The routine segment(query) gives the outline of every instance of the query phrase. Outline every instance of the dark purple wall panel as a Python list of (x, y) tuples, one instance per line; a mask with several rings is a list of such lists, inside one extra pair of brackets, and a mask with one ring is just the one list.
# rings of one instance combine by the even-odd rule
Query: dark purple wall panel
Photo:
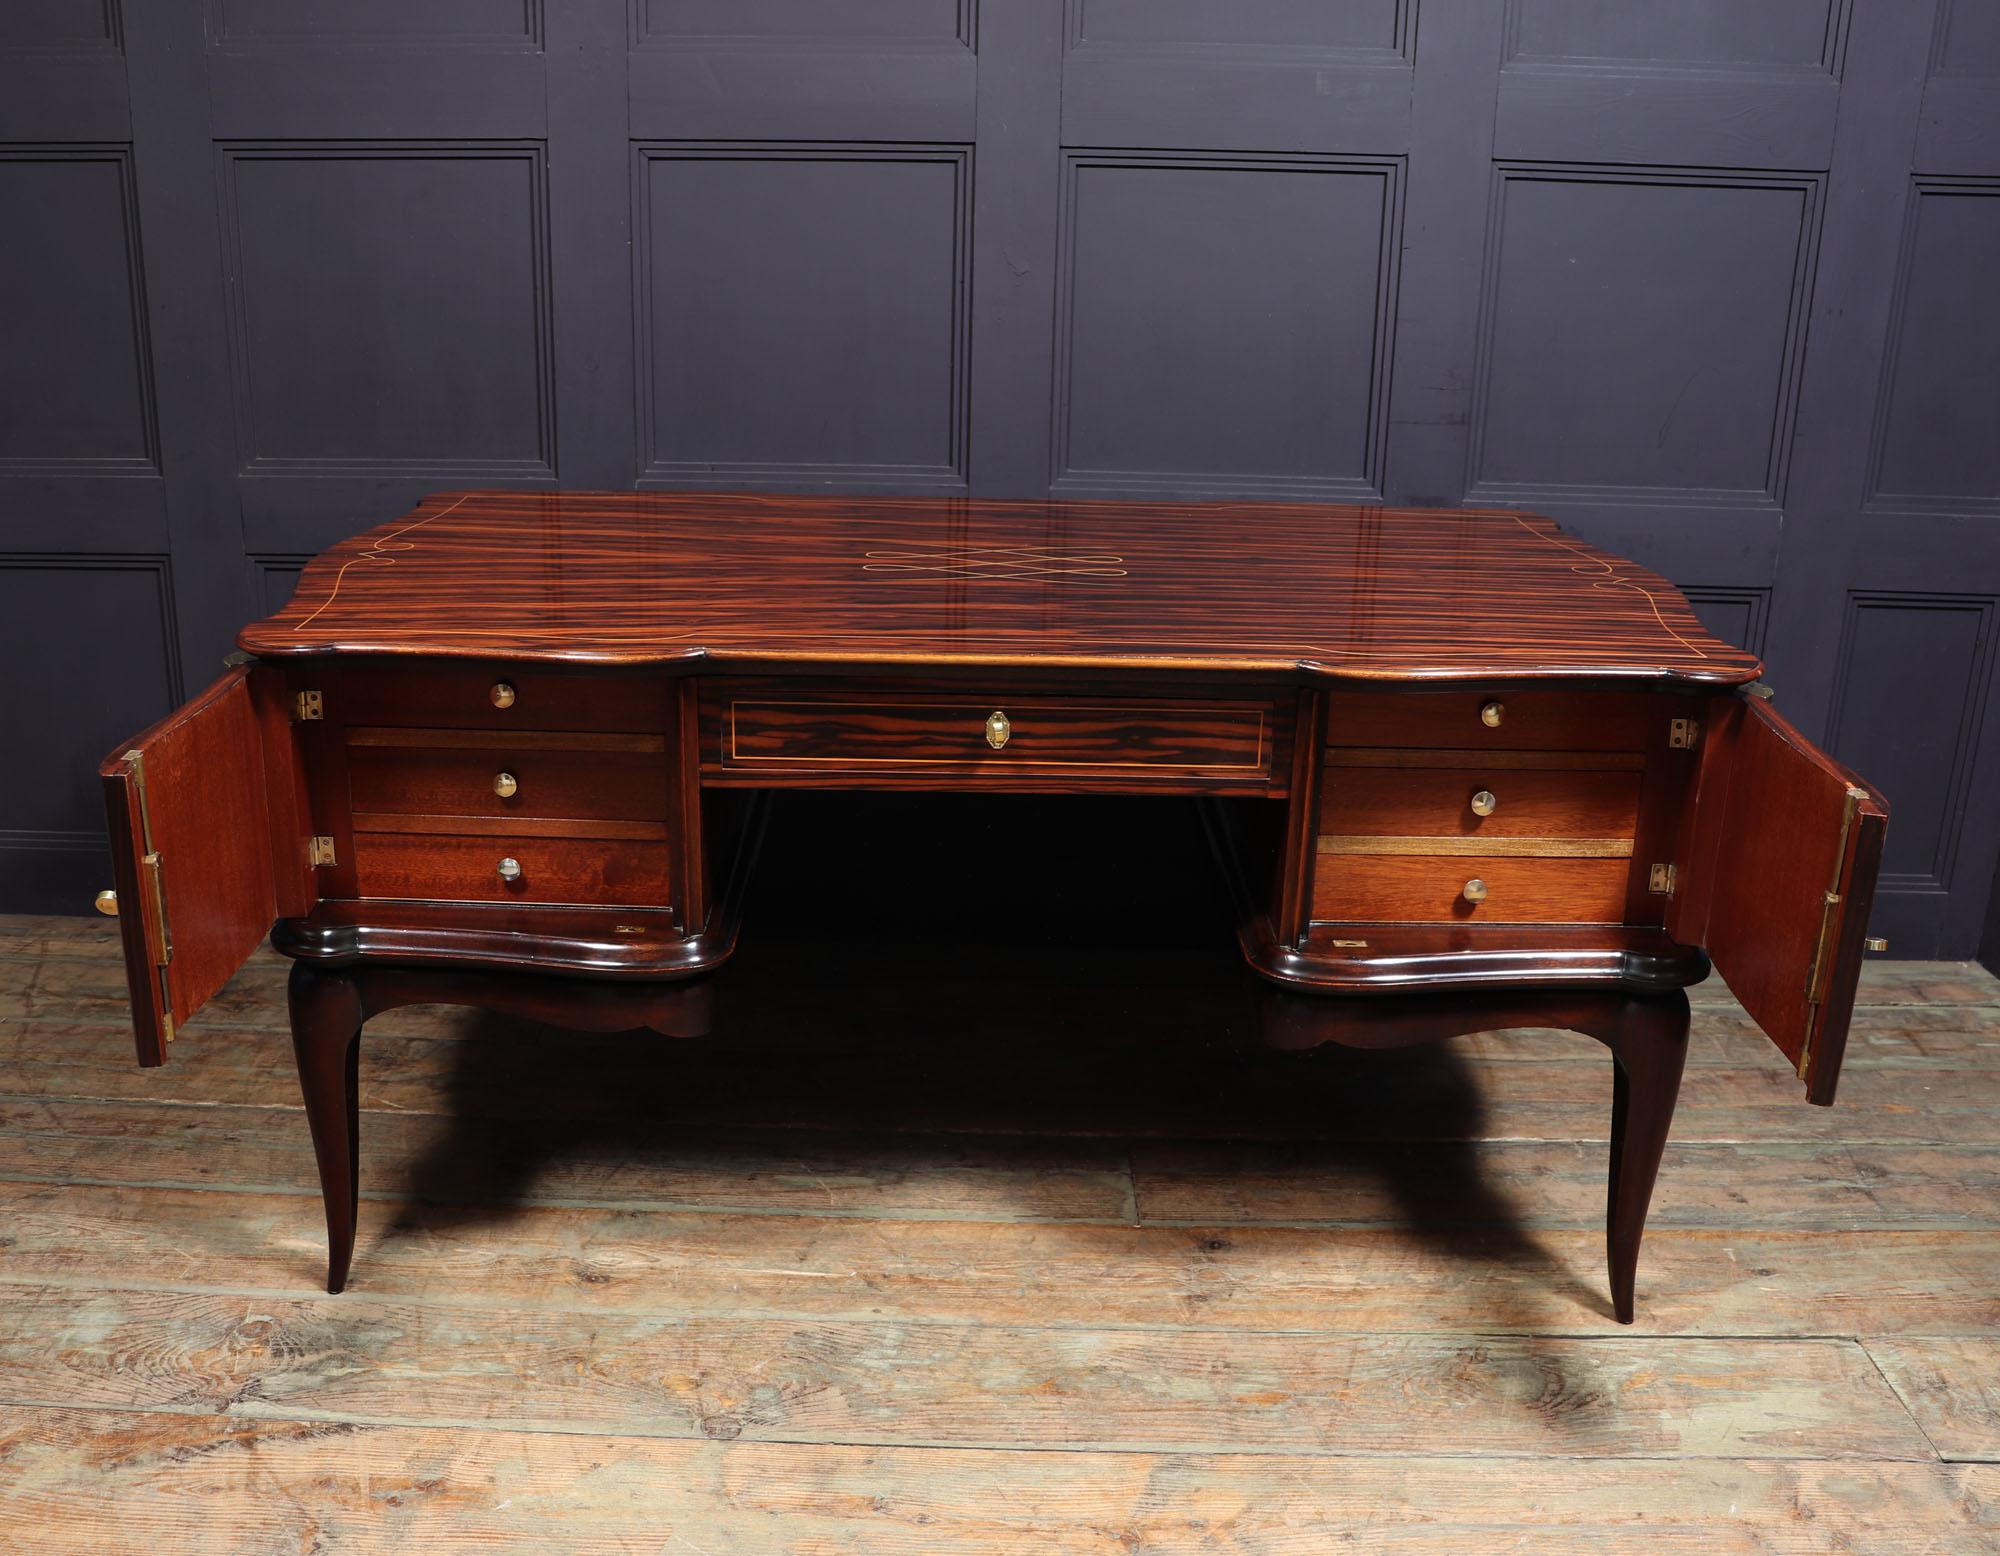
[(240, 621), (281, 601), (305, 556), (444, 487), (750, 487), (1034, 495), (1286, 496), (1531, 506), (1676, 578), (1713, 629), (1764, 654), (1783, 710), (1885, 786), (1896, 809), (1876, 923), (1905, 954), (1974, 950), (2000, 845), (2000, 814), (1973, 801), (2000, 780), (1992, 664), (2000, 548), (2000, 9), (1977, 0), (810, 0), (12, 0), (0, 22), (0, 651), (49, 675), (5, 691), (4, 727), (36, 729), (35, 754), (0, 780), (0, 907), (85, 906), (101, 872), (90, 769), (104, 745), (203, 683)]

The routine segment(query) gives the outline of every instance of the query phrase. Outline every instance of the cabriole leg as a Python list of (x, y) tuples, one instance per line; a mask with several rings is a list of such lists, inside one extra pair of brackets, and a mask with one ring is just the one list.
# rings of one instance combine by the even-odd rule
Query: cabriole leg
[(1598, 1034), (1614, 1054), (1614, 1082), (1607, 1203), (1607, 1237), (1610, 1283), (1615, 1317), (1621, 1324), (1634, 1322), (1636, 1266), (1653, 1190), (1677, 1102), (1687, 1048), (1689, 1009), (1684, 993), (1627, 1002), (1616, 1020)]
[(296, 961), (289, 976), (288, 1001), (297, 1067), (318, 1168), (328, 1233), (327, 1291), (341, 1292), (349, 1271), (355, 1239), (358, 1190), (358, 1041), (365, 1014), (359, 982), (346, 972), (320, 970)]

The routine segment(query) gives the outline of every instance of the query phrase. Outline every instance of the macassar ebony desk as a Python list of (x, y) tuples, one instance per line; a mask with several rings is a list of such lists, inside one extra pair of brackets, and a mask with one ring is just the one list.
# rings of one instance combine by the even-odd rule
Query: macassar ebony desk
[(1706, 633), (1671, 584), (1524, 513), (1268, 505), (474, 493), (445, 494), (311, 562), (286, 609), (240, 633), (241, 664), (104, 763), (121, 927), (141, 1064), (162, 1064), (174, 1036), (267, 934), (292, 959), (292, 1033), (328, 1218), (330, 1291), (344, 1286), (356, 1228), (358, 1032), (373, 1012), (412, 1001), (484, 1004), (578, 1027), (703, 1032), (716, 971), (733, 949), (766, 799), (795, 788), (1189, 796), (1203, 806), (1271, 1043), (1391, 1046), (1512, 1025), (1564, 1026), (1603, 1041), (1613, 1058), (1608, 1235), (1614, 1312), (1629, 1322), (1640, 1235), (1680, 1085), (1691, 985), (1715, 966), (1820, 1104), (1834, 1096), (1887, 817), (1879, 794), (1814, 749), (1757, 695), (1758, 661)]

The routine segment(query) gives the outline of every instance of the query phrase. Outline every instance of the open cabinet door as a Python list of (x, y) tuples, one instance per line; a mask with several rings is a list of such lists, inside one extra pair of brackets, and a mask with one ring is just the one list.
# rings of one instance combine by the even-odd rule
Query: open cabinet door
[(1705, 947), (1731, 991), (1797, 1070), (1813, 1103), (1832, 1103), (1847, 1036), (1887, 819), (1887, 803), (1869, 785), (1813, 747), (1761, 698), (1739, 694), (1716, 699), (1707, 721), (1692, 822), (1684, 837), (1666, 927), (1676, 940)]
[(278, 914), (263, 744), (247, 671), (237, 667), (174, 713), (107, 757), (102, 767), (122, 938), (140, 1064), (161, 1065), (178, 1024), (185, 1022), (228, 980), (272, 927)]

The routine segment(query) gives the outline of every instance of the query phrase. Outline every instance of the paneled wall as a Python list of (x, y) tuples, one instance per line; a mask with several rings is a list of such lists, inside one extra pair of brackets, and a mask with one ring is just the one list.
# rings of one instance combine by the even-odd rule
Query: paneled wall
[(2000, 531), (2000, 10), (1980, 0), (637, 0), (15, 0), (0, 8), (0, 719), (0, 907), (82, 906), (104, 872), (91, 769), (101, 752), (206, 680), (239, 622), (282, 601), (304, 556), (445, 486), (820, 488), (1004, 495), (1225, 495), (1527, 505), (1675, 577), (1718, 631), (1765, 653), (1782, 709), (1884, 785), (1896, 807), (1878, 923), (1906, 955), (1974, 949), (2000, 844), (2000, 820), (1974, 800), (2000, 777), (1993, 665)]

